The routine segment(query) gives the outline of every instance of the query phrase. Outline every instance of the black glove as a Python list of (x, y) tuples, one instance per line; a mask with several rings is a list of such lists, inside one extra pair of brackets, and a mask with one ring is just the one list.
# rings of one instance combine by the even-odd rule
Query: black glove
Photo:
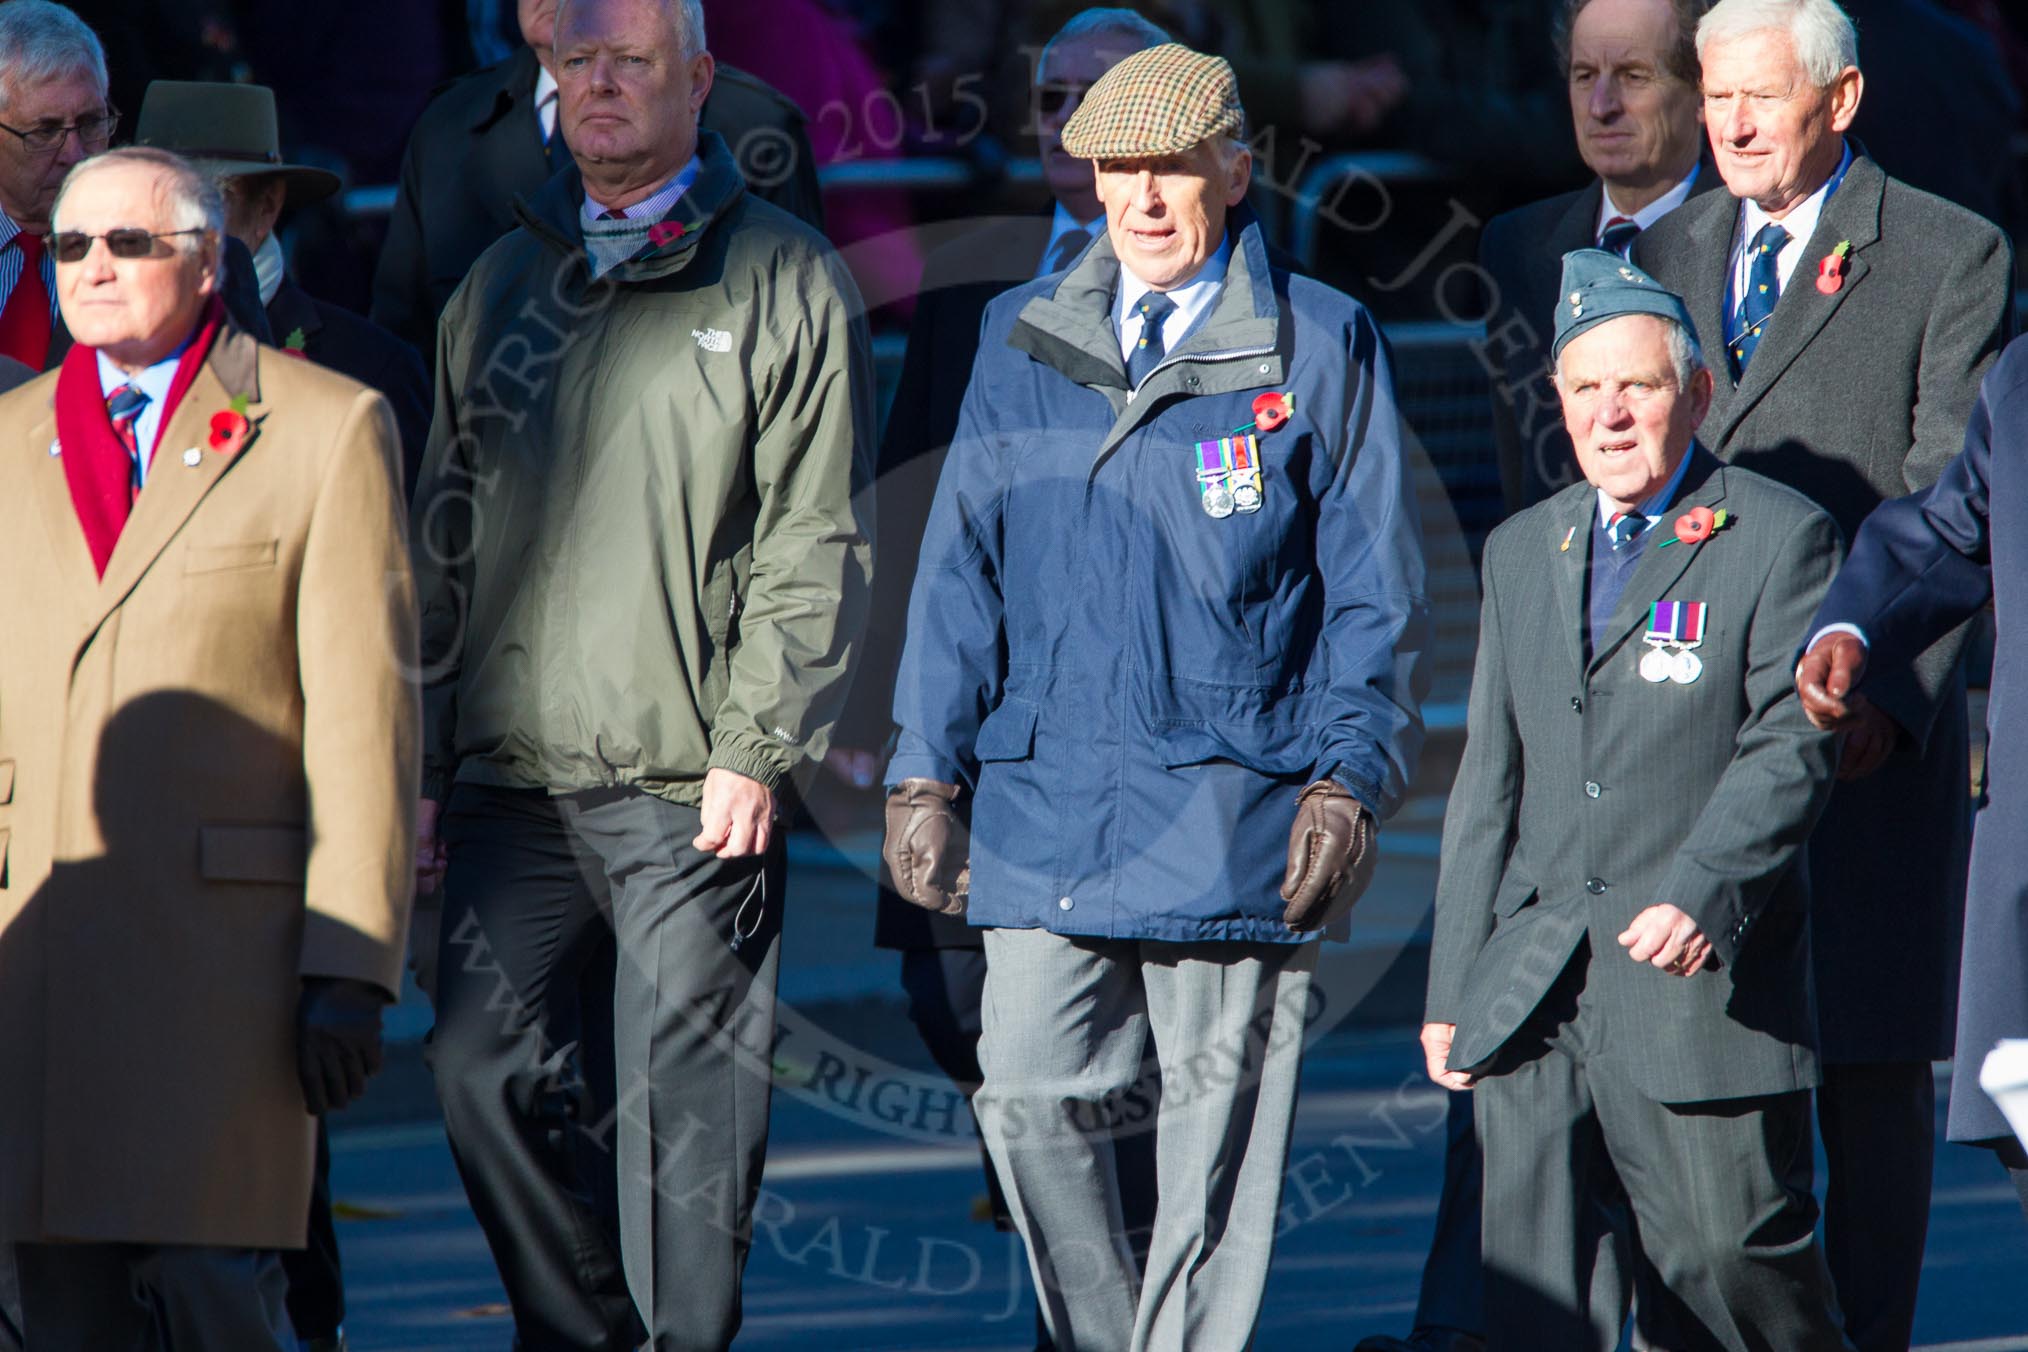
[(1320, 929), (1347, 912), (1369, 885), (1375, 868), (1377, 824), (1361, 803), (1335, 781), (1321, 780), (1306, 787), (1300, 794), (1290, 840), (1286, 877), (1279, 894), (1286, 903), (1284, 921), (1291, 929), (1304, 932)]
[(965, 911), (969, 886), (969, 835), (952, 807), (960, 791), (957, 786), (922, 778), (910, 778), (891, 789), (886, 801), (883, 855), (895, 892), (913, 904), (950, 916), (962, 916)]
[(298, 1010), (297, 1029), (298, 1070), (306, 1107), (313, 1116), (341, 1109), (363, 1093), (367, 1080), (379, 1071), (382, 1061), (381, 1017), (386, 998), (378, 985), (346, 978), (304, 978)]

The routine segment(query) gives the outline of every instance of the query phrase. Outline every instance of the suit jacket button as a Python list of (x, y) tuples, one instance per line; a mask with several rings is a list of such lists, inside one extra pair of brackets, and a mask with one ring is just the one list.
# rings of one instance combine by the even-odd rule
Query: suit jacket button
[(1607, 890), (1607, 884), (1600, 878), (1594, 877), (1587, 880), (1584, 885), (1587, 891), (1593, 895), (1599, 895)]
[(1583, 709), (1583, 704), (1581, 698), (1577, 697), (1572, 697), (1570, 703), (1571, 711), (1582, 714)]
[(1600, 797), (1601, 791), (1601, 787), (1596, 781), (1590, 781), (1585, 784), (1584, 791), (1589, 798), (1596, 799)]

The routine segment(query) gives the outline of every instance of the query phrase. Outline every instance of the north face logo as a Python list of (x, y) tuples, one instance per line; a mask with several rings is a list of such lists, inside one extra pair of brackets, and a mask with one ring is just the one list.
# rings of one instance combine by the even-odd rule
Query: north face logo
[(693, 330), (691, 335), (701, 349), (709, 352), (724, 353), (730, 352), (732, 348), (732, 335), (727, 331), (708, 329)]

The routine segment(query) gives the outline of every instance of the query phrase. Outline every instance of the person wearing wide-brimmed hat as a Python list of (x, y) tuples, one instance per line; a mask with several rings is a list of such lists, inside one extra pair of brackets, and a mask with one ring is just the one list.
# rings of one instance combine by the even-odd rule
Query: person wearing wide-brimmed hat
[[(902, 896), (982, 926), (987, 958), (976, 1113), (1024, 1238), (1054, 1343), (1087, 1351), (1239, 1352), (1253, 1337), (1271, 1254), (1319, 932), (1339, 921), (1372, 874), (1377, 823), (1398, 805), (1417, 752), (1427, 613), (1419, 520), (1384, 343), (1357, 302), (1272, 264), (1260, 226), (1242, 206), (1252, 170), (1230, 64), (1170, 42), (1127, 56), (1093, 84), (1061, 135), (1069, 153), (1092, 161), (1107, 228), (1068, 270), (1031, 281), (992, 302), (921, 550), (897, 688), (885, 859)], [(1154, 1131), (1159, 1198), (1145, 1265), (1123, 1238), (1115, 1132)], [(1148, 1039), (1162, 1063), (1159, 1087), (1141, 1075)], [(969, 846), (954, 803), (971, 801)]]
[(401, 434), (406, 485), (412, 488), (428, 431), (429, 397), (426, 372), (416, 351), (385, 329), (336, 305), (312, 297), (287, 276), (287, 260), (275, 227), (282, 213), (329, 198), (343, 186), (337, 175), (319, 167), (285, 162), (281, 153), (274, 92), (263, 86), (230, 83), (155, 81), (147, 89), (136, 129), (136, 143), (178, 152), (217, 182), (226, 200), (228, 232), (251, 250), (255, 277), (274, 341), (285, 350), (356, 379), (382, 393), (394, 409)]

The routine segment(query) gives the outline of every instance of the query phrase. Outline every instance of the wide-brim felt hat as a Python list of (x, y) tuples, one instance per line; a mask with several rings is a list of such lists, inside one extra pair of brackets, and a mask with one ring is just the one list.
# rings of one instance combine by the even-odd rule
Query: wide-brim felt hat
[(327, 198), (343, 187), (339, 176), (323, 168), (285, 162), (281, 156), (277, 112), (272, 88), (250, 84), (156, 80), (150, 83), (143, 97), (134, 143), (174, 152), (190, 160), (199, 171), (218, 179), (252, 176), (279, 176), (287, 182), (286, 206), (298, 207)]

